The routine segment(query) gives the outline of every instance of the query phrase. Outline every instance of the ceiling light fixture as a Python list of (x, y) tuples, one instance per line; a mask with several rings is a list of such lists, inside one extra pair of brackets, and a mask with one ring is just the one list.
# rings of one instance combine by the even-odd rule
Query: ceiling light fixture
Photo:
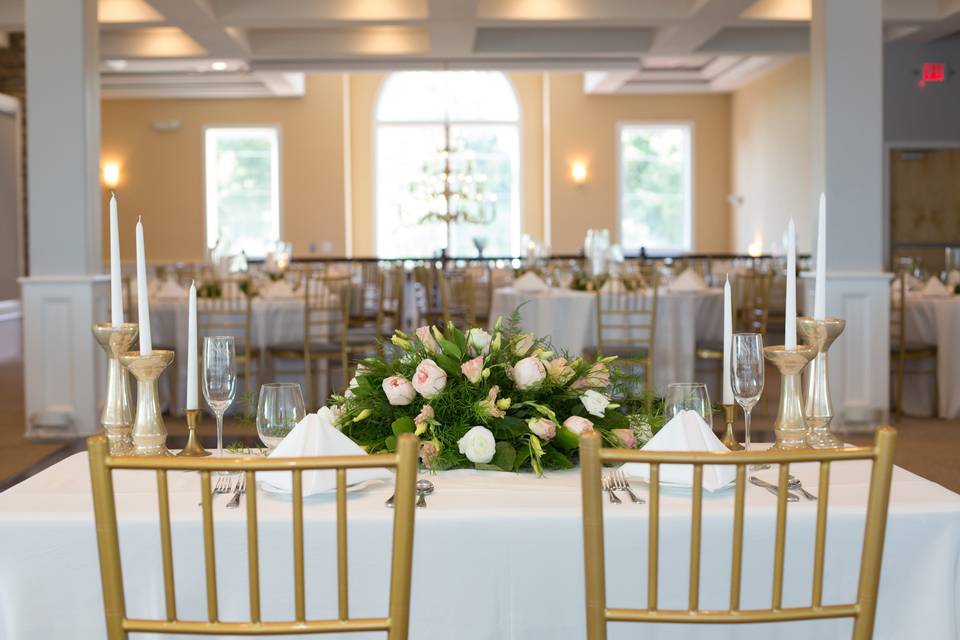
[(227, 69), (227, 63), (222, 61), (216, 61), (211, 63), (210, 68), (215, 71), (223, 71)]

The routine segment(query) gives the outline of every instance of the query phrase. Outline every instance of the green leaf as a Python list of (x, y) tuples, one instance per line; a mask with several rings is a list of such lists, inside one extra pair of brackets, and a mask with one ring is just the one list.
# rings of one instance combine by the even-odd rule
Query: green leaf
[(545, 452), (541, 460), (542, 464), (548, 468), (555, 469), (569, 469), (574, 467), (574, 465), (566, 455), (552, 448), (548, 448)]
[(577, 448), (579, 444), (579, 439), (578, 435), (569, 429), (559, 424), (556, 431), (556, 435), (553, 442), (558, 448), (565, 451), (569, 451)]
[(460, 374), (460, 366), (459, 362), (442, 353), (434, 354), (434, 358), (438, 365), (448, 374), (455, 376)]
[(392, 431), (394, 435), (398, 437), (402, 434), (407, 433), (415, 433), (415, 422), (409, 417), (404, 416), (396, 419), (392, 424)]
[(474, 465), (477, 470), (496, 471), (502, 471), (504, 470), (494, 464), (486, 463), (475, 463)]
[(438, 341), (444, 353), (459, 362), (462, 358), (462, 353), (458, 347), (452, 342), (444, 338), (440, 338)]
[(530, 458), (530, 452), (528, 448), (522, 448), (517, 454), (516, 459), (514, 463), (514, 471), (519, 471), (523, 466)]
[(492, 463), (499, 468), (508, 471), (513, 469), (514, 462), (517, 456), (515, 448), (508, 442), (504, 441), (496, 442), (495, 454)]
[(392, 452), (396, 450), (397, 441), (397, 437), (392, 435), (385, 438), (385, 444), (387, 451)]
[(618, 411), (607, 411), (604, 417), (600, 423), (602, 426), (610, 429), (621, 428), (629, 428), (629, 421), (626, 415)]
[(462, 353), (467, 353), (467, 342), (466, 335), (454, 325), (451, 324), (450, 329), (451, 337)]
[(491, 425), (495, 431), (501, 430), (506, 431), (510, 434), (519, 436), (529, 432), (526, 421), (513, 416), (503, 416), (505, 417), (494, 420)]

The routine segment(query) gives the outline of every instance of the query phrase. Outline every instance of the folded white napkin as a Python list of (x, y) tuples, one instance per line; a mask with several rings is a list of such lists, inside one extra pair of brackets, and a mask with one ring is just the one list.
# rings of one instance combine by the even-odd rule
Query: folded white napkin
[(960, 285), (960, 270), (951, 270), (947, 276), (947, 288), (952, 291), (957, 285)]
[(622, 279), (618, 278), (608, 278), (601, 288), (600, 291), (605, 294), (620, 293), (624, 291), (625, 289)]
[(667, 288), (671, 291), (678, 292), (701, 291), (708, 289), (701, 275), (692, 269), (688, 268), (675, 278), (671, 282)]
[[(682, 410), (642, 447), (643, 451), (728, 451), (697, 412), (690, 410)], [(716, 491), (731, 483), (735, 478), (735, 467), (727, 465), (705, 465), (703, 472), (703, 487), (708, 491)], [(692, 487), (693, 479), (693, 465), (660, 465), (660, 478), (661, 482)], [(644, 463), (626, 463), (620, 469), (628, 476), (649, 480), (649, 465)]]
[(935, 276), (929, 279), (923, 287), (922, 292), (923, 296), (938, 297), (948, 296), (951, 293), (945, 285)]
[[(317, 413), (308, 415), (296, 425), (293, 429), (268, 456), (274, 458), (290, 458), (323, 456), (366, 455), (362, 448), (334, 427), (334, 416), (329, 408), (323, 407)], [(303, 494), (305, 496), (336, 489), (336, 475), (334, 470), (314, 470), (302, 472)], [(292, 492), (292, 473), (285, 471), (270, 471), (257, 473), (257, 479), (275, 488), (285, 492)], [(346, 482), (350, 485), (369, 480), (392, 477), (392, 473), (386, 468), (372, 468), (368, 469), (348, 469)]]
[(528, 292), (539, 291), (545, 291), (549, 289), (548, 285), (535, 273), (531, 271), (528, 271), (514, 281), (513, 288), (518, 291)]
[(159, 298), (177, 299), (182, 298), (186, 298), (189, 290), (181, 286), (176, 281), (170, 280), (164, 280), (156, 285), (156, 287), (151, 293), (152, 296)]
[(259, 289), (259, 295), (264, 298), (286, 298), (295, 297), (296, 293), (291, 285), (284, 279), (269, 282)]

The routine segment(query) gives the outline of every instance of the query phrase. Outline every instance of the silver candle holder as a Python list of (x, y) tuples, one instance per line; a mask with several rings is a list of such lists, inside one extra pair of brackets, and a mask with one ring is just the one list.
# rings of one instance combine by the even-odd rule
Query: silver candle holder
[(794, 349), (787, 349), (783, 346), (770, 346), (764, 348), (764, 356), (776, 366), (781, 375), (781, 386), (778, 413), (774, 426), (776, 441), (771, 449), (788, 450), (805, 448), (807, 427), (803, 413), (801, 372), (817, 353), (812, 347), (800, 346)]
[(132, 432), (134, 455), (168, 455), (166, 444), (167, 432), (162, 416), (159, 399), (158, 379), (162, 372), (174, 361), (174, 352), (167, 350), (153, 350), (150, 355), (142, 355), (138, 352), (127, 352), (120, 357), (120, 362), (137, 378), (137, 407)]
[(107, 355), (108, 363), (106, 396), (100, 422), (108, 440), (109, 451), (111, 455), (131, 455), (134, 449), (131, 434), (134, 418), (129, 379), (127, 372), (120, 363), (119, 357), (129, 350), (138, 333), (138, 325), (134, 323), (123, 323), (115, 326), (110, 323), (97, 323), (92, 326), (92, 332), (97, 342)]
[(845, 320), (838, 318), (828, 318), (820, 320), (809, 317), (799, 317), (797, 321), (797, 328), (804, 342), (816, 351), (816, 355), (812, 362), (808, 373), (806, 401), (804, 415), (807, 426), (806, 442), (809, 447), (819, 449), (843, 447), (843, 442), (828, 430), (834, 417), (829, 387), (828, 368), (828, 349), (845, 328)]

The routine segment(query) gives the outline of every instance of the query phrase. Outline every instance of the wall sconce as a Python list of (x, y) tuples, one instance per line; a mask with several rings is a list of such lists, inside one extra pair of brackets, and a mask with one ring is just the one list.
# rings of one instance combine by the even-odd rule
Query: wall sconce
[(104, 185), (110, 189), (116, 188), (119, 183), (120, 177), (120, 167), (118, 163), (114, 162), (108, 162), (104, 164), (102, 177)]
[(762, 239), (757, 236), (748, 246), (748, 254), (752, 257), (758, 257), (762, 255)]
[(581, 161), (574, 161), (571, 166), (571, 178), (576, 186), (581, 187), (585, 185), (587, 180), (587, 166), (585, 162)]

